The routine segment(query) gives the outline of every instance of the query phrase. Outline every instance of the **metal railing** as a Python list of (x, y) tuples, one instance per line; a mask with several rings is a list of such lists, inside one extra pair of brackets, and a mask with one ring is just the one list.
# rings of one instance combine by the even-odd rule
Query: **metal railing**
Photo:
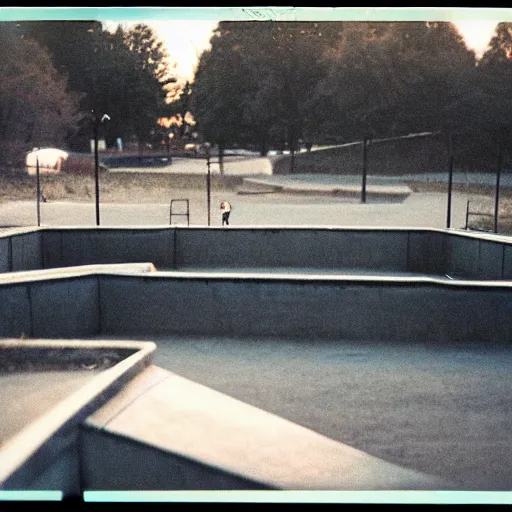
[[(188, 227), (190, 225), (189, 221), (190, 215), (189, 204), (189, 200), (187, 199), (172, 199), (170, 203), (170, 225), (172, 225), (172, 220), (173, 216), (186, 216), (187, 220), (187, 225)], [(173, 203), (177, 203), (179, 202), (186, 203), (186, 213), (173, 213)]]

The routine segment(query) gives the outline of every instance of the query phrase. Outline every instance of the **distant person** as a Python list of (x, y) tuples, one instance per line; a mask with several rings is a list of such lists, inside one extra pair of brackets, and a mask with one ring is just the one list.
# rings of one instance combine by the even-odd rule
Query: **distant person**
[(222, 201), (220, 207), (222, 215), (222, 226), (226, 225), (225, 224), (229, 226), (229, 218), (232, 208), (229, 202), (225, 201)]

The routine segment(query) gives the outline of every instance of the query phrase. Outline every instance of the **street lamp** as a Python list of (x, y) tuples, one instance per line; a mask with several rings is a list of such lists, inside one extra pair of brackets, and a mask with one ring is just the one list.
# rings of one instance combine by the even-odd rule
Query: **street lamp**
[(449, 162), (448, 188), (448, 195), (447, 212), (446, 227), (451, 229), (451, 222), (452, 200), (453, 178), (454, 157), (453, 142), (453, 133), (449, 131), (448, 138)]
[(208, 222), (208, 226), (210, 226), (211, 222), (211, 171), (210, 152), (211, 144), (205, 141), (204, 146), (206, 150), (207, 166), (207, 202)]
[(504, 153), (504, 139), (505, 130), (503, 127), (497, 134), (496, 140), (497, 142), (497, 156), (496, 179), (495, 194), (494, 217), (494, 233), (498, 233), (499, 204), (500, 196), (500, 186), (501, 174), (503, 165)]
[(99, 226), (100, 224), (99, 192), (99, 165), (98, 148), (98, 144), (99, 126), (107, 122), (111, 119), (108, 114), (104, 114), (101, 118), (93, 112), (93, 121), (94, 143), (95, 165), (95, 190), (96, 212), (96, 225)]
[(372, 138), (370, 135), (366, 134), (363, 139), (363, 169), (362, 176), (361, 199), (361, 203), (366, 203), (367, 176), (368, 158), (368, 147), (371, 142)]
[[(36, 152), (36, 155), (36, 193), (37, 201), (36, 206), (37, 204), (37, 223), (38, 227), (40, 226), (41, 222), (41, 217), (40, 202), (41, 198), (40, 179), (40, 172), (39, 157)], [(36, 148), (36, 151), (39, 149), (40, 148)]]

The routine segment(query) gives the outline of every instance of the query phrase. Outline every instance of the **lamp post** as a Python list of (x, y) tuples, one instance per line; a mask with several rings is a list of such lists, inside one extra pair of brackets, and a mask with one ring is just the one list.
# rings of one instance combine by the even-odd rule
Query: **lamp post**
[(453, 165), (454, 161), (453, 148), (453, 135), (450, 131), (448, 140), (449, 148), (449, 166), (448, 195), (447, 212), (446, 227), (449, 228), (451, 227), (451, 216), (452, 198), (453, 176)]
[(100, 218), (99, 195), (99, 164), (98, 147), (98, 143), (99, 129), (100, 125), (110, 120), (110, 117), (105, 113), (101, 118), (94, 114), (93, 110), (93, 123), (94, 145), (95, 171), (95, 186), (96, 220), (96, 225), (99, 226), (100, 224)]
[(498, 234), (499, 205), (500, 193), (500, 184), (501, 174), (503, 163), (503, 154), (504, 144), (503, 129), (497, 134), (497, 159), (496, 180), (495, 197), (494, 220), (494, 232)]
[(40, 172), (39, 159), (37, 155), (36, 156), (36, 185), (37, 207), (37, 222), (38, 228), (40, 225), (41, 216), (40, 205), (41, 194), (40, 187)]
[(207, 206), (208, 222), (208, 226), (212, 225), (211, 224), (211, 169), (210, 154), (210, 150), (211, 144), (205, 141), (204, 145), (206, 149), (207, 167)]
[(369, 135), (365, 135), (363, 141), (363, 169), (362, 180), (361, 199), (361, 203), (366, 203), (366, 186), (367, 178), (368, 150), (368, 146), (370, 139)]

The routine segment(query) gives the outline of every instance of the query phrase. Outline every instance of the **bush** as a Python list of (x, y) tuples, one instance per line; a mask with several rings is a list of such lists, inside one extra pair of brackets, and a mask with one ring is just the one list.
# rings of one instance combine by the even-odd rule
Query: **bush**
[[(95, 163), (93, 159), (86, 157), (71, 155), (63, 162), (62, 168), (62, 172), (67, 174), (80, 175), (90, 175), (94, 174), (95, 170)], [(108, 169), (105, 166), (100, 164), (99, 169), (102, 173)]]

